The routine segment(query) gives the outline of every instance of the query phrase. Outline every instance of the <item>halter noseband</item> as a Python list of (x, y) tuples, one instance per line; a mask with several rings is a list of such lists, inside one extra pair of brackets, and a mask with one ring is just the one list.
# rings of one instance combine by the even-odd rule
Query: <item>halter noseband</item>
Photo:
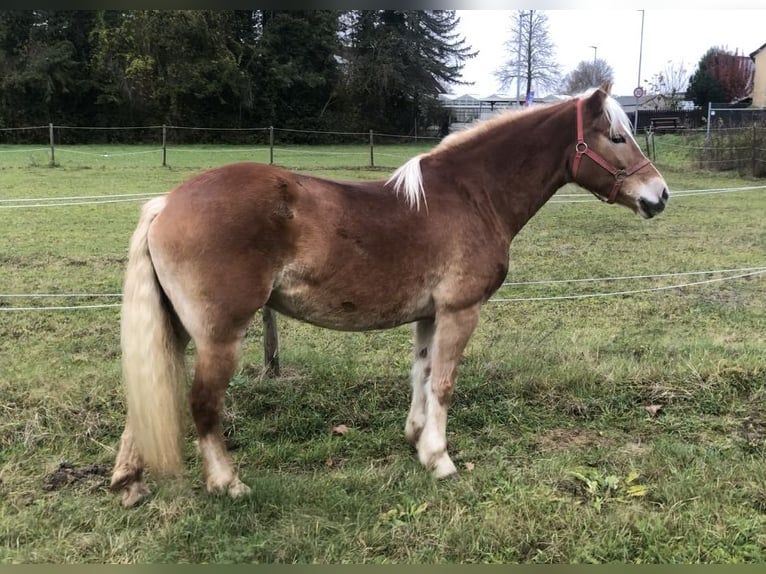
[(649, 159), (645, 157), (629, 169), (623, 169), (615, 167), (605, 159), (589, 148), (583, 137), (583, 118), (582, 114), (583, 100), (578, 98), (577, 103), (577, 142), (575, 146), (576, 153), (572, 166), (572, 170), (573, 178), (577, 178), (581, 161), (583, 156), (587, 156), (609, 173), (615, 177), (615, 183), (606, 201), (610, 204), (614, 203), (625, 178), (635, 173), (647, 165), (651, 163)]

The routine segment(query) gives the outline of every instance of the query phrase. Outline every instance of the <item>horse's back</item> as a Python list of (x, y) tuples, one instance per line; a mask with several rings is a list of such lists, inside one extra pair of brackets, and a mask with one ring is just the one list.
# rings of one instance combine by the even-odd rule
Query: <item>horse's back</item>
[(426, 246), (426, 214), (415, 212), (381, 182), (339, 182), (291, 172), (284, 169), (256, 163), (239, 163), (208, 170), (185, 181), (168, 194), (165, 208), (154, 221), (149, 240), (159, 279), (175, 306), (175, 300), (192, 301), (187, 306), (229, 309), (243, 320), (268, 301), (277, 311), (324, 326), (345, 329), (365, 329), (404, 323), (423, 313), (432, 281), (417, 258), (434, 254), (434, 248)]

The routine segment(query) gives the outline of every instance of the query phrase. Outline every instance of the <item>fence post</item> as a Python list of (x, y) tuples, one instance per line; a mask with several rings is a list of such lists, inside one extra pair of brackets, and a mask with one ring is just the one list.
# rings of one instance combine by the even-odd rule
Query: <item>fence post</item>
[(274, 130), (273, 126), (269, 126), (269, 135), (270, 157), (270, 165), (273, 165), (273, 161), (274, 141)]
[(374, 168), (374, 150), (373, 135), (373, 131), (371, 128), (369, 131), (369, 135), (370, 157), (370, 166)]
[(645, 134), (646, 150), (646, 155), (652, 159), (653, 162), (654, 158), (651, 157), (650, 141), (649, 138), (649, 131), (645, 129), (644, 134)]
[(657, 158), (656, 157), (656, 138), (655, 140), (656, 135), (654, 131), (651, 131), (650, 133), (651, 153), (653, 162), (656, 162)]
[(53, 123), (49, 123), (49, 133), (50, 151), (51, 149), (50, 156), (50, 161), (49, 166), (54, 168), (55, 164), (55, 149), (54, 132)]
[(278, 377), (280, 373), (278, 342), (277, 317), (275, 312), (267, 306), (262, 307), (263, 325), (264, 363), (264, 365), (268, 373)]
[(751, 172), (752, 177), (756, 177), (756, 135), (757, 137), (756, 128), (756, 124), (754, 120), (752, 127), (752, 174)]
[(166, 168), (166, 152), (167, 154), (166, 145), (166, 126), (164, 123), (162, 126), (162, 166)]

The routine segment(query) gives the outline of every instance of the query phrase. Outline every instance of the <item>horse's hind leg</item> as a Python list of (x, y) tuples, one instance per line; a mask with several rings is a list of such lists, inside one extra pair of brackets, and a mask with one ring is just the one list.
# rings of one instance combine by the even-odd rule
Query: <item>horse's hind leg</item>
[(405, 437), (412, 446), (416, 445), (426, 421), (426, 388), (431, 372), (431, 366), (432, 344), (434, 332), (434, 323), (432, 319), (418, 321), (414, 327), (414, 355), (411, 376), (412, 394), (411, 405), (405, 427)]
[(111, 481), (110, 488), (114, 493), (123, 489), (122, 504), (126, 507), (134, 506), (149, 494), (149, 490), (143, 482), (143, 470), (144, 466), (142, 458), (135, 445), (129, 419), (128, 419), (121, 437), (119, 450), (115, 463)]
[(197, 356), (194, 381), (191, 391), (191, 409), (199, 440), (199, 449), (203, 459), (203, 466), (208, 491), (216, 493), (229, 493), (233, 498), (248, 493), (250, 489), (238, 477), (226, 448), (221, 426), (221, 421), (226, 389), (236, 367), (242, 339), (241, 335), (234, 340), (226, 342), (197, 342)]
[(425, 423), (417, 444), (418, 456), (421, 463), (431, 470), (436, 478), (443, 478), (456, 473), (456, 469), (447, 452), (446, 428), (448, 407), (452, 397), (456, 378), (458, 364), (467, 343), (477, 323), (479, 315), (479, 306), (457, 311), (441, 311), (437, 313), (436, 319), (431, 366), (431, 375), (425, 387)]

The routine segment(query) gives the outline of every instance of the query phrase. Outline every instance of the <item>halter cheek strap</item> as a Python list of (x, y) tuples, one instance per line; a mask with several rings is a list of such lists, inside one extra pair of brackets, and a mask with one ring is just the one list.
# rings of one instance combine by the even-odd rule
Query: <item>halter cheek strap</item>
[(616, 180), (606, 201), (610, 204), (614, 203), (625, 178), (635, 173), (647, 165), (651, 163), (649, 159), (645, 157), (628, 169), (618, 168), (614, 166), (601, 156), (590, 149), (584, 140), (583, 131), (583, 116), (582, 111), (583, 103), (583, 99), (577, 99), (577, 142), (575, 146), (575, 155), (572, 167), (573, 178), (577, 179), (582, 158), (586, 156), (612, 175)]

